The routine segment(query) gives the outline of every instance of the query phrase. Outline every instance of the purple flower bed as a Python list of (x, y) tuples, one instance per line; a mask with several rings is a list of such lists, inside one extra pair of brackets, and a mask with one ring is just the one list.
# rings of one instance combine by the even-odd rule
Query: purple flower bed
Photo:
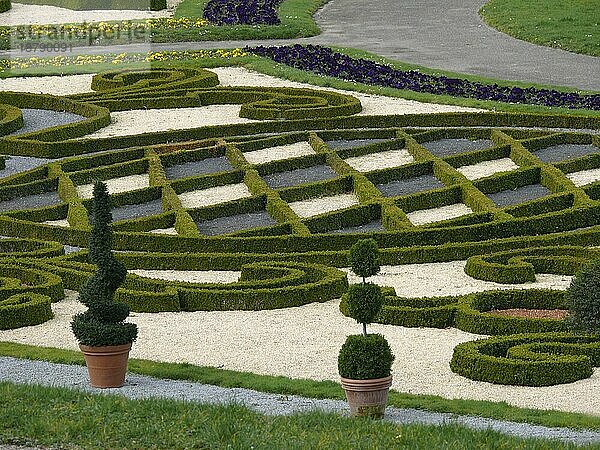
[(414, 70), (408, 71), (400, 70), (365, 59), (354, 58), (335, 52), (329, 48), (311, 45), (295, 45), (291, 46), (246, 48), (247, 51), (302, 70), (311, 71), (320, 75), (329, 76), (351, 81), (418, 92), (512, 103), (561, 107), (573, 109), (583, 109), (600, 110), (600, 94), (585, 95), (574, 92), (563, 92), (547, 89), (508, 87), (495, 84), (486, 84), (442, 76), (427, 75)]
[(280, 23), (276, 8), (284, 0), (209, 0), (205, 6), (203, 13), (204, 18), (214, 25), (256, 25), (260, 24), (269, 25), (276, 25)]

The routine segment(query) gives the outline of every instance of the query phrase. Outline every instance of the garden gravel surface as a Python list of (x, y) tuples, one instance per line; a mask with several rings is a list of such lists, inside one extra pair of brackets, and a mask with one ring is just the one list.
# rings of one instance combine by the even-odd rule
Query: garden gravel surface
[(82, 74), (78, 75), (58, 76), (28, 77), (15, 77), (2, 79), (1, 86), (3, 91), (27, 92), (39, 94), (49, 94), (57, 96), (92, 92), (91, 85), (94, 74)]
[(420, 145), (426, 149), (435, 156), (442, 157), (489, 148), (495, 146), (494, 142), (488, 139), (471, 140), (460, 138), (454, 139), (442, 139), (420, 143)]
[[(360, 333), (360, 325), (339, 313), (339, 300), (314, 303), (295, 308), (261, 311), (232, 311), (151, 313), (133, 313), (131, 318), (140, 328), (138, 341), (133, 346), (132, 357), (169, 362), (181, 362), (263, 374), (320, 380), (337, 380), (337, 354), (347, 335)], [(481, 337), (455, 329), (411, 328), (374, 324), (368, 330), (386, 335), (396, 356), (394, 367), (394, 389), (408, 393), (437, 395), (447, 398), (460, 398), (506, 402), (516, 406), (600, 414), (600, 397), (589, 394), (600, 390), (600, 371), (596, 368), (592, 377), (569, 384), (547, 387), (503, 386), (469, 380), (451, 372), (449, 364), (455, 345)], [(571, 281), (569, 276), (537, 275), (537, 282), (523, 285), (504, 285), (473, 279), (464, 273), (465, 261), (382, 267), (382, 272), (371, 280), (379, 284), (394, 287), (398, 296), (412, 297), (458, 295), (493, 289), (536, 288), (566, 289)], [(55, 318), (41, 325), (0, 332), (0, 340), (77, 350), (77, 345), (69, 326), (73, 315), (86, 309), (77, 300), (77, 293), (67, 290), (67, 298), (52, 305)], [(174, 271), (173, 275), (183, 280), (212, 281), (207, 277), (202, 279), (202, 273)], [(233, 281), (239, 276), (237, 272), (231, 274)], [(357, 282), (353, 275), (350, 281)]]
[(42, 222), (44, 224), (53, 226), (66, 227), (70, 227), (70, 225), (67, 219), (59, 219), (57, 220), (49, 220)]
[(417, 177), (397, 180), (386, 183), (376, 185), (377, 189), (386, 197), (390, 197), (403, 196), (435, 189), (442, 188), (446, 186), (433, 175), (429, 174), (425, 174)]
[(211, 220), (197, 221), (196, 224), (200, 233), (204, 235), (212, 236), (226, 234), (254, 228), (258, 228), (265, 227), (277, 224), (277, 221), (272, 218), (266, 210), (244, 213), (223, 217), (219, 217)]
[(532, 153), (543, 162), (558, 162), (566, 160), (574, 159), (596, 153), (600, 153), (600, 148), (590, 144), (561, 144), (537, 150)]
[(296, 143), (262, 149), (243, 153), (243, 155), (250, 164), (263, 164), (271, 161), (288, 159), (315, 154), (315, 152), (308, 142), (303, 141)]
[(406, 214), (412, 224), (416, 226), (437, 222), (459, 217), (473, 213), (473, 211), (467, 205), (460, 203), (434, 208), (414, 211)]
[(305, 168), (301, 168), (283, 172), (278, 172), (261, 176), (262, 178), (271, 189), (280, 189), (308, 183), (323, 181), (338, 177), (338, 174), (328, 165), (322, 164)]
[(30, 170), (57, 160), (54, 159), (48, 159), (35, 157), (19, 156), (5, 156), (5, 168), (0, 171), (0, 177), (5, 177)]
[(519, 167), (512, 159), (507, 157), (508, 158), (504, 158), (493, 160), (480, 162), (472, 165), (458, 167), (456, 170), (465, 176), (468, 180), (475, 180), (483, 178), (502, 172), (512, 171), (518, 169)]
[[(137, 175), (132, 175), (110, 179), (104, 181), (110, 194), (122, 193), (149, 187), (149, 174), (139, 174)], [(94, 183), (82, 185), (76, 186), (77, 191), (79, 198), (90, 199), (93, 197), (93, 191)]]
[(168, 180), (183, 178), (198, 175), (203, 175), (234, 170), (234, 168), (225, 156), (222, 157), (208, 158), (196, 161), (191, 161), (181, 164), (179, 164), (165, 168), (165, 173)]
[(541, 198), (551, 194), (550, 190), (540, 184), (536, 184), (532, 185), (528, 185), (517, 188), (513, 190), (506, 190), (495, 193), (486, 194), (497, 206), (502, 207), (514, 205)]
[(12, 8), (8, 11), (0, 14), (0, 26), (35, 25), (44, 24), (105, 22), (106, 21), (160, 18), (173, 17), (174, 7), (182, 1), (180, 0), (169, 0), (167, 9), (159, 11), (139, 10), (98, 10), (78, 11), (60, 7), (45, 5), (31, 5), (12, 2)]
[(414, 159), (410, 153), (405, 149), (398, 149), (396, 150), (392, 150), (368, 154), (360, 156), (345, 159), (345, 162), (358, 171), (365, 172), (401, 166), (414, 162)]
[(349, 194), (342, 194), (331, 196), (315, 198), (299, 201), (289, 203), (290, 208), (301, 218), (306, 218), (354, 206), (359, 204), (358, 199), (354, 193)]
[(600, 168), (594, 168), (596, 169), (591, 169), (567, 174), (567, 178), (568, 178), (577, 186), (584, 186), (595, 182), (600, 180)]
[[(132, 399), (157, 398), (216, 405), (225, 405), (234, 404), (246, 407), (255, 412), (270, 416), (282, 416), (318, 410), (319, 411), (348, 415), (348, 407), (346, 401), (330, 399), (318, 399), (289, 395), (266, 393), (244, 388), (229, 388), (187, 381), (161, 379), (129, 373), (124, 386), (120, 388), (108, 389), (91, 388), (88, 383), (87, 369), (82, 366), (59, 364), (42, 361), (23, 360), (7, 357), (0, 357), (0, 380), (12, 382), (16, 384), (31, 384), (80, 390), (98, 395), (117, 395)], [(574, 430), (566, 428), (557, 428), (471, 416), (464, 416), (405, 408), (387, 407), (384, 420), (397, 424), (419, 424), (440, 426), (454, 424), (477, 430), (492, 430), (528, 439), (541, 438), (557, 440), (579, 444), (600, 443), (600, 432), (592, 430)]]
[(41, 109), (33, 109), (23, 108), (21, 110), (24, 122), (24, 126), (15, 132), (9, 134), (9, 136), (15, 136), (48, 128), (58, 126), (74, 123), (86, 120), (83, 116), (67, 112)]
[(195, 208), (213, 205), (252, 196), (247, 187), (244, 183), (237, 183), (198, 190), (186, 192), (179, 194), (178, 195), (183, 208)]

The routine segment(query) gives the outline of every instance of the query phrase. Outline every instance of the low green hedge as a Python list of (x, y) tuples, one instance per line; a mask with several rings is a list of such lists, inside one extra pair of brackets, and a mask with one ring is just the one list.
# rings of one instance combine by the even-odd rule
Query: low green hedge
[(0, 301), (0, 330), (14, 329), (29, 326), (37, 325), (46, 322), (54, 317), (51, 307), (51, 300), (48, 296), (32, 293), (24, 293), (14, 295)]
[[(4, 104), (0, 104), (0, 136), (6, 135), (16, 131), (23, 127), (24, 123), (22, 112), (19, 108), (9, 105)], [(2, 12), (2, 0), (0, 0), (0, 12)]]
[[(10, 10), (12, 6), (11, 4), (11, 0), (0, 0), (0, 13), (5, 12)], [(1, 132), (0, 134), (2, 134)]]
[(453, 372), (473, 380), (507, 385), (530, 386), (547, 386), (574, 382), (592, 376), (593, 367), (600, 366), (600, 336), (585, 336), (562, 333), (540, 333), (536, 334), (521, 334), (483, 339), (460, 344), (455, 349), (450, 365)]
[(166, 0), (149, 0), (145, 1), (135, 0), (92, 0), (94, 1), (85, 0), (19, 0), (20, 3), (39, 5), (48, 5), (80, 11), (89, 10), (151, 10), (155, 11), (167, 9), (167, 4)]

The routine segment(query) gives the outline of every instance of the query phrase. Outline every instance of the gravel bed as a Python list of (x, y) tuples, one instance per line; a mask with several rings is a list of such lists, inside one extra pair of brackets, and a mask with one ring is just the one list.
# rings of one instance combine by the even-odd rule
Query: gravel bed
[(495, 144), (492, 140), (486, 139), (475, 140), (463, 139), (442, 139), (421, 143), (421, 145), (434, 155), (439, 157), (443, 157), (461, 153), (484, 149), (495, 146)]
[(497, 192), (499, 193), (486, 194), (497, 206), (502, 207), (523, 203), (532, 200), (544, 197), (551, 194), (550, 190), (540, 184), (533, 185), (529, 185), (518, 188), (514, 190), (508, 190)]
[[(41, 361), (22, 360), (8, 357), (0, 357), (0, 380), (10, 381), (17, 384), (32, 384), (80, 390), (98, 395), (117, 395), (132, 399), (157, 398), (216, 405), (234, 404), (244, 406), (258, 413), (270, 416), (283, 416), (317, 410), (348, 416), (348, 407), (346, 401), (329, 399), (316, 399), (291, 395), (271, 394), (243, 388), (227, 388), (194, 382), (175, 380), (167, 380), (129, 373), (124, 386), (120, 388), (106, 389), (91, 388), (88, 384), (87, 368), (81, 366), (58, 364)], [(544, 438), (579, 444), (600, 443), (600, 432), (591, 430), (574, 430), (566, 428), (552, 428), (543, 426), (470, 416), (433, 412), (404, 408), (388, 407), (384, 420), (397, 424), (419, 424), (440, 426), (450, 424), (455, 424), (477, 430), (493, 430), (524, 438)]]
[[(110, 194), (122, 193), (149, 187), (149, 174), (139, 174), (137, 175), (132, 175), (105, 180), (104, 181)], [(77, 192), (80, 198), (87, 199), (91, 199), (93, 196), (93, 191), (94, 183), (90, 183), (88, 184), (76, 186)]]
[(6, 177), (33, 169), (57, 160), (54, 159), (49, 159), (33, 157), (19, 156), (5, 156), (5, 168), (0, 171), (0, 177)]
[(417, 226), (441, 221), (463, 216), (474, 212), (467, 205), (460, 203), (441, 207), (416, 211), (407, 213), (407, 215), (411, 223)]
[(86, 139), (91, 138), (95, 139), (108, 137), (138, 135), (143, 133), (190, 129), (205, 126), (247, 123), (258, 122), (251, 119), (243, 118), (239, 116), (241, 105), (210, 105), (201, 107), (185, 108), (152, 109), (111, 112), (111, 124), (91, 134), (85, 136)]
[(2, 91), (25, 92), (55, 95), (59, 96), (92, 92), (91, 85), (94, 74), (83, 74), (81, 75), (57, 76), (29, 77), (14, 77), (2, 79)]
[(600, 148), (590, 144), (560, 144), (535, 151), (532, 153), (542, 161), (547, 163), (554, 162), (558, 162), (566, 160), (575, 159), (584, 156), (596, 153), (600, 153)]
[(161, 214), (163, 211), (162, 202), (160, 198), (152, 201), (140, 204), (126, 205), (119, 206), (112, 209), (112, 214), (114, 222), (151, 216)]
[(295, 186), (308, 183), (322, 181), (337, 178), (338, 174), (329, 166), (324, 164), (306, 168), (302, 168), (289, 171), (275, 173), (261, 176), (263, 179), (270, 188), (274, 189), (278, 189)]
[(277, 221), (270, 216), (267, 211), (259, 211), (218, 218), (210, 220), (197, 222), (197, 226), (201, 234), (211, 236), (226, 234), (253, 228), (264, 227), (277, 224)]
[(233, 184), (186, 192), (178, 194), (181, 203), (184, 208), (197, 208), (222, 203), (252, 196), (247, 187), (244, 183), (239, 183), (237, 184)]
[[(339, 380), (337, 372), (337, 354), (347, 335), (359, 333), (360, 328), (355, 321), (339, 314), (339, 301), (334, 300), (324, 303), (314, 303), (295, 308), (261, 311), (211, 311), (160, 313), (132, 313), (131, 320), (140, 326), (140, 335), (132, 350), (132, 357), (168, 362), (188, 362), (192, 364), (256, 373), (320, 380)], [(504, 401), (516, 406), (600, 414), (600, 397), (588, 394), (600, 391), (600, 372), (597, 368), (591, 378), (564, 385), (538, 388), (494, 385), (463, 378), (450, 371), (449, 364), (455, 345), (481, 337), (455, 329), (407, 328), (373, 323), (369, 330), (386, 336), (397, 358), (393, 367), (395, 389), (415, 394), (438, 395), (447, 398), (465, 398), (477, 400)], [(518, 285), (504, 285), (473, 279), (464, 273), (465, 261), (452, 262), (382, 267), (382, 272), (371, 280), (381, 285), (393, 287), (399, 296), (420, 297), (458, 295), (493, 289), (535, 288), (542, 289), (566, 289), (572, 277), (549, 275), (537, 275), (537, 282)], [(86, 309), (77, 300), (77, 293), (67, 290), (67, 298), (52, 305), (55, 318), (41, 325), (12, 330), (0, 331), (0, 341), (7, 341), (77, 350), (77, 345), (69, 326), (73, 315)], [(192, 278), (193, 273), (174, 272), (187, 281), (210, 281), (209, 277)], [(354, 283), (359, 280), (351, 275), (350, 281)]]
[(43, 207), (56, 205), (63, 202), (56, 191), (52, 191), (23, 197), (18, 197), (4, 201), (0, 201), (0, 211), (22, 210), (39, 208)]
[(225, 284), (238, 282), (242, 273), (238, 271), (187, 271), (165, 270), (148, 270), (136, 269), (134, 270), (129, 270), (129, 272), (143, 277), (171, 281), (195, 283), (218, 283)]
[(290, 208), (301, 218), (305, 218), (314, 216), (357, 205), (359, 204), (358, 199), (354, 193), (349, 194), (341, 194), (332, 196), (316, 198), (289, 203)]
[(406, 149), (399, 149), (369, 154), (345, 159), (345, 162), (355, 169), (362, 172), (368, 172), (383, 169), (396, 167), (412, 163), (414, 160), (412, 156)]
[(475, 164), (466, 166), (462, 166), (456, 169), (459, 172), (465, 176), (468, 180), (476, 180), (496, 174), (496, 173), (512, 171), (518, 169), (519, 167), (512, 159), (507, 157), (508, 158), (503, 158), (489, 161), (485, 161)]
[(290, 159), (297, 157), (315, 154), (315, 152), (308, 142), (301, 142), (285, 145), (266, 148), (243, 153), (246, 160), (251, 164), (260, 164), (272, 161)]
[(67, 112), (56, 111), (40, 109), (28, 109), (24, 108), (20, 110), (23, 114), (24, 126), (15, 132), (8, 134), (8, 136), (15, 136), (52, 127), (74, 123), (87, 119), (83, 116)]
[(595, 182), (600, 181), (600, 167), (595, 169), (591, 169), (567, 174), (566, 176), (577, 186), (584, 186)]
[(70, 225), (67, 219), (60, 219), (58, 220), (49, 220), (42, 222), (44, 224), (54, 226), (65, 227), (70, 227)]
[(167, 228), (155, 229), (148, 232), (156, 234), (177, 235), (178, 234), (175, 228), (173, 227), (169, 227), (171, 228)]
[(380, 219), (377, 219), (366, 224), (338, 229), (336, 230), (328, 231), (328, 233), (345, 234), (356, 233), (360, 233), (375, 232), (384, 231), (384, 228)]
[(407, 179), (398, 180), (383, 184), (376, 185), (377, 189), (379, 189), (385, 197), (403, 196), (444, 187), (445, 185), (432, 175), (426, 174), (420, 176)]
[(176, 179), (199, 175), (203, 175), (234, 170), (234, 167), (229, 162), (226, 157), (207, 158), (199, 161), (193, 161), (164, 168), (167, 179), (171, 180)]
[(174, 7), (182, 0), (168, 1), (170, 8), (159, 11), (133, 10), (98, 10), (78, 11), (60, 7), (45, 5), (30, 5), (13, 2), (11, 10), (0, 14), (0, 26), (34, 25), (47, 24), (105, 22), (105, 21), (143, 19), (173, 17)]

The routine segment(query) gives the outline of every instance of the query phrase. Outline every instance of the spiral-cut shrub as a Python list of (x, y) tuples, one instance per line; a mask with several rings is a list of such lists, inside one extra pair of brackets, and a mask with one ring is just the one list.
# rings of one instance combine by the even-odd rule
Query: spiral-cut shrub
[(129, 307), (123, 303), (114, 302), (113, 298), (116, 290), (122, 284), (125, 279), (127, 271), (124, 265), (114, 257), (111, 251), (112, 243), (112, 231), (110, 227), (112, 219), (110, 198), (105, 183), (97, 182), (94, 187), (94, 195), (92, 205), (92, 218), (93, 226), (89, 243), (89, 258), (98, 268), (97, 272), (87, 281), (80, 291), (80, 301), (89, 308), (86, 312), (76, 315), (71, 324), (74, 335), (81, 344), (91, 346), (106, 346), (127, 344), (133, 342), (137, 336), (137, 325), (124, 322), (129, 314)]
[(277, 8), (282, 0), (209, 0), (204, 9), (203, 16), (211, 23), (217, 25), (276, 25), (280, 23), (277, 13)]

